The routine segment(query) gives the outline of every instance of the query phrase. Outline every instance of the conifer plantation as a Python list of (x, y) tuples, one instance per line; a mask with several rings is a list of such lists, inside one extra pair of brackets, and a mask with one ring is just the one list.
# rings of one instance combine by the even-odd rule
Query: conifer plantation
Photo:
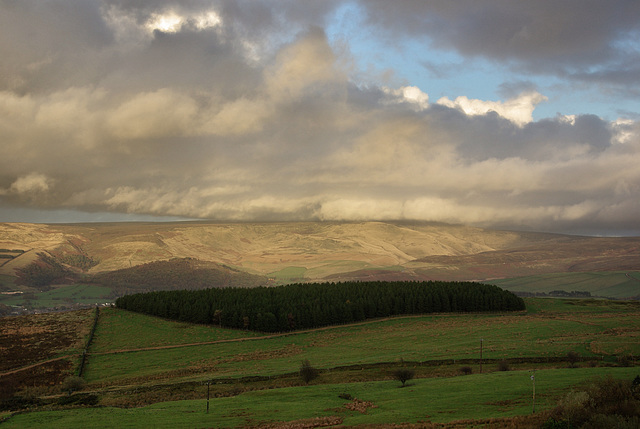
[(218, 325), (222, 327), (269, 332), (285, 332), (360, 321), (367, 319), (409, 314), (423, 314), (445, 312), (473, 312), (518, 311), (525, 309), (524, 301), (510, 292), (501, 289), (496, 286), (470, 282), (449, 282), (430, 281), (426, 282), (352, 282), (305, 284), (294, 284), (276, 287), (240, 288), (213, 288), (200, 290), (159, 291), (122, 296), (116, 300), (116, 307), (155, 316), (194, 323)]

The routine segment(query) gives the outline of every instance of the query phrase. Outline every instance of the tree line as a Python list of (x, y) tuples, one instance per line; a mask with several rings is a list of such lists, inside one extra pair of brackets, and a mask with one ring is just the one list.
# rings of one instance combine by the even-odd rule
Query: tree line
[(501, 289), (496, 286), (471, 282), (381, 282), (299, 283), (279, 287), (236, 288), (214, 288), (199, 290), (156, 291), (122, 296), (116, 300), (116, 307), (150, 315), (187, 322), (218, 325), (224, 327), (269, 332), (281, 332), (356, 322), (368, 319), (397, 315), (448, 312), (473, 312), (518, 311), (525, 309), (524, 301), (512, 293)]

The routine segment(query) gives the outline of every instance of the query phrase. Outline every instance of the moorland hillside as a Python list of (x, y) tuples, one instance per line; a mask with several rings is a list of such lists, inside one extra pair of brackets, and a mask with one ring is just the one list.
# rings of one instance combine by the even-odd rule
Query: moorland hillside
[(292, 267), (305, 268), (304, 278), (319, 279), (332, 275), (371, 268), (402, 267), (413, 270), (438, 266), (477, 265), (535, 265), (539, 268), (552, 264), (554, 270), (591, 269), (601, 270), (638, 268), (635, 263), (640, 252), (640, 238), (604, 238), (510, 231), (500, 231), (456, 225), (421, 223), (364, 222), (358, 223), (289, 222), (285, 223), (239, 223), (227, 224), (200, 222), (170, 223), (35, 224), (0, 223), (0, 249), (24, 251), (4, 260), (0, 274), (14, 275), (14, 270), (33, 262), (39, 252), (85, 255), (96, 262), (88, 271), (92, 273), (117, 270), (156, 261), (177, 258), (190, 258), (222, 264), (261, 274), (268, 274)]
[[(88, 279), (107, 286), (131, 290), (132, 279), (149, 278), (149, 269), (154, 268), (183, 272), (186, 265), (208, 270), (196, 279), (203, 285), (213, 282), (212, 286), (234, 286), (237, 281), (243, 286), (316, 281), (401, 281), (408, 280), (483, 281), (553, 273), (590, 272), (640, 272), (640, 237), (587, 237), (556, 234), (493, 230), (457, 225), (433, 223), (387, 222), (303, 222), (255, 223), (171, 222), (159, 223), (27, 224), (23, 223), (0, 223), (0, 279), (5, 290), (12, 284), (36, 284), (26, 274), (38, 276), (43, 266), (50, 271), (46, 280), (37, 283), (68, 284)], [(634, 297), (627, 286), (619, 297)], [(144, 291), (156, 288), (153, 284), (144, 284)], [(633, 275), (625, 280), (640, 283)], [(157, 262), (172, 262), (170, 267)]]

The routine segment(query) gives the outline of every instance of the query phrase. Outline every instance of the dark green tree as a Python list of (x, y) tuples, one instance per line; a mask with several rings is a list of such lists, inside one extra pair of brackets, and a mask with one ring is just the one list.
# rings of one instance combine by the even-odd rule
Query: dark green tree
[(414, 378), (416, 372), (412, 369), (404, 367), (397, 369), (393, 371), (393, 376), (394, 378), (402, 383), (401, 387), (405, 387), (405, 383), (410, 380)]
[(299, 371), (300, 378), (307, 384), (308, 384), (319, 376), (319, 372), (316, 368), (312, 366), (308, 359), (302, 361)]

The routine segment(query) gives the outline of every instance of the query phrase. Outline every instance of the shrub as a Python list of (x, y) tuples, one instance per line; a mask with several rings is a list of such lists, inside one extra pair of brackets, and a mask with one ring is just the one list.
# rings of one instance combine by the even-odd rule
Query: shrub
[(396, 369), (393, 373), (393, 377), (402, 383), (402, 387), (404, 387), (406, 382), (414, 378), (416, 372), (412, 369), (402, 367), (404, 368), (400, 368)]
[(574, 351), (571, 351), (567, 353), (567, 359), (571, 368), (575, 367), (577, 362), (580, 361), (581, 357), (578, 353)]
[(70, 392), (80, 390), (85, 386), (85, 381), (81, 377), (75, 376), (68, 376), (64, 381), (62, 385), (62, 390)]
[(622, 367), (628, 367), (632, 366), (632, 359), (630, 356), (626, 355), (618, 357), (618, 365)]
[(309, 360), (303, 360), (299, 372), (301, 379), (307, 384), (319, 376), (319, 371), (310, 364)]
[(464, 366), (460, 368), (460, 372), (465, 375), (468, 375), (473, 373), (473, 371), (471, 367), (469, 366)]
[(510, 371), (510, 367), (509, 363), (505, 360), (502, 360), (498, 362), (497, 367), (498, 371)]
[(636, 428), (640, 419), (640, 392), (636, 391), (631, 380), (617, 380), (610, 377), (593, 381), (584, 391), (569, 393), (552, 412), (550, 420), (545, 424), (545, 428), (579, 427), (586, 428), (601, 428), (605, 427), (626, 428)]

